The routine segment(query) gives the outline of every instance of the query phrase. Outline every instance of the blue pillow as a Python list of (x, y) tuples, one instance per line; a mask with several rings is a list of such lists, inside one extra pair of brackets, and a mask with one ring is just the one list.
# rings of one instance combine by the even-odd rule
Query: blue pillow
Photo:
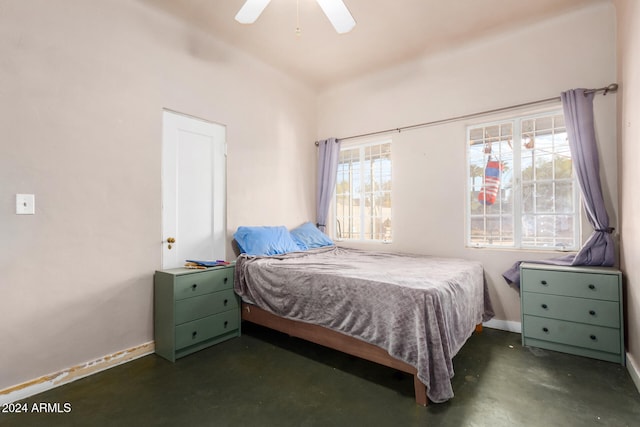
[(242, 253), (253, 255), (274, 255), (298, 251), (300, 250), (296, 243), (285, 226), (258, 226), (254, 227), (240, 226), (234, 234), (234, 237)]
[(313, 224), (309, 222), (307, 222), (292, 230), (291, 231), (291, 235), (294, 241), (297, 243), (301, 250), (304, 250), (321, 247), (334, 245), (333, 241)]

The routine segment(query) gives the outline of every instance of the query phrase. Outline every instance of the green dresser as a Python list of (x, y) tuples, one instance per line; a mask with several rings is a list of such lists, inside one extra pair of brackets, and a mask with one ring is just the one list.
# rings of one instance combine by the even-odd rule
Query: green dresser
[(532, 346), (625, 364), (622, 283), (621, 272), (613, 268), (556, 266), (528, 263), (522, 263), (521, 270), (522, 343), (526, 346)]
[(233, 291), (234, 265), (199, 270), (179, 268), (160, 271), (156, 271), (154, 278), (154, 323), (155, 353), (173, 362), (177, 359), (212, 345), (240, 335), (240, 306), (238, 298)]

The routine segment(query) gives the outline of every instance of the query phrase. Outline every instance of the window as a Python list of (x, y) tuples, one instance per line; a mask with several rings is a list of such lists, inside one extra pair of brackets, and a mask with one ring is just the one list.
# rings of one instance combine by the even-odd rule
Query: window
[(387, 141), (345, 146), (341, 148), (337, 172), (335, 199), (335, 239), (340, 240), (356, 240), (390, 242), (392, 235), (391, 199), (392, 195), (391, 186), (391, 140)]
[(467, 215), (467, 245), (473, 247), (513, 248), (551, 250), (575, 250), (579, 247), (580, 217), (577, 189), (562, 111), (556, 111), (551, 113), (468, 127), (468, 192)]

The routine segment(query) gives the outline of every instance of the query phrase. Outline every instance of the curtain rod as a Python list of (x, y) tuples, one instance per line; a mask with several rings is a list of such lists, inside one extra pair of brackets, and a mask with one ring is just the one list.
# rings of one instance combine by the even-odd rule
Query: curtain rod
[[(382, 134), (394, 132), (400, 133), (401, 131), (408, 130), (442, 124), (481, 116), (490, 114), (497, 113), (528, 106), (538, 105), (561, 100), (560, 96), (530, 102), (494, 109), (444, 119), (427, 122), (391, 129), (338, 138), (336, 141), (341, 141)], [(616, 92), (618, 88), (618, 83), (612, 83), (605, 87), (594, 89), (590, 89), (584, 90), (584, 95), (601, 92), (605, 95), (610, 92)], [(319, 144), (316, 140), (315, 145), (318, 146)]]

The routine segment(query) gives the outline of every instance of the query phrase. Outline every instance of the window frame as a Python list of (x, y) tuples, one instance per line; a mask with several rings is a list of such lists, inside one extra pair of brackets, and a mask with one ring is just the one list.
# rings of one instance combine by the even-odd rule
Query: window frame
[[(339, 237), (339, 232), (344, 225), (339, 226), (338, 203), (337, 201), (338, 195), (337, 187), (340, 182), (336, 178), (336, 187), (334, 190), (332, 207), (333, 219), (333, 237), (334, 241), (347, 242), (374, 243), (387, 244), (393, 243), (393, 225), (391, 225), (388, 239), (369, 239), (365, 238), (365, 223), (367, 209), (361, 209), (359, 219), (361, 226), (357, 237)], [(377, 139), (357, 142), (343, 143), (340, 148), (340, 152), (348, 150), (359, 149), (358, 162), (362, 165), (365, 161), (365, 157), (364, 152), (367, 147), (378, 146), (389, 144), (390, 178), (390, 189), (388, 190), (390, 199), (389, 218), (392, 221), (394, 215), (393, 206), (393, 141), (392, 137), (386, 137)], [(364, 200), (365, 188), (364, 182), (360, 182), (360, 194), (361, 200)], [(364, 181), (364, 175), (359, 178)], [(336, 174), (339, 172), (340, 167), (339, 165)], [(370, 219), (375, 217), (369, 217)]]
[[(582, 221), (581, 196), (578, 182), (573, 166), (571, 174), (573, 211), (570, 213), (573, 217), (573, 246), (549, 246), (549, 247), (530, 245), (523, 242), (523, 223), (522, 219), (525, 214), (523, 196), (524, 189), (523, 178), (522, 152), (523, 136), (522, 123), (527, 120), (564, 115), (561, 106), (546, 110), (525, 112), (520, 114), (486, 122), (480, 121), (466, 125), (465, 161), (466, 169), (465, 214), (465, 246), (469, 248), (498, 249), (552, 252), (574, 252), (580, 249), (582, 238)], [(512, 127), (511, 133), (513, 148), (513, 176), (511, 184), (513, 199), (511, 217), (513, 224), (513, 241), (511, 245), (476, 242), (472, 241), (472, 225), (471, 198), (473, 185), (472, 181), (470, 153), (471, 131), (478, 128), (504, 125), (510, 123)], [(555, 183), (561, 180), (553, 178), (551, 182)], [(551, 128), (555, 131), (556, 125)]]

